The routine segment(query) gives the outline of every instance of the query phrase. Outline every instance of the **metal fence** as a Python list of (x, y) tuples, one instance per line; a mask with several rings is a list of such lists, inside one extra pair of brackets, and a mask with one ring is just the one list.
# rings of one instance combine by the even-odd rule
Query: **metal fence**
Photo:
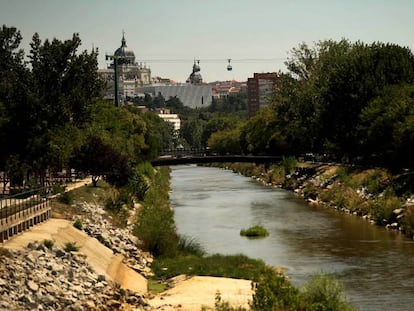
[(4, 196), (0, 198), (0, 242), (1, 242), (20, 232), (24, 231), (33, 226), (51, 217), (51, 198), (48, 194), (49, 192), (47, 188), (39, 188), (13, 194), (14, 195)]

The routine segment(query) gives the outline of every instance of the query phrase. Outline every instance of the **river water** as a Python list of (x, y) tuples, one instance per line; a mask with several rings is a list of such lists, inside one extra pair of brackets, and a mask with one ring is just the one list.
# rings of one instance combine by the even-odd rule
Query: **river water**
[[(261, 259), (269, 265), (286, 268), (286, 273), (296, 285), (300, 286), (310, 275), (317, 273), (334, 273), (344, 286), (347, 298), (360, 310), (414, 310), (414, 242), (403, 237), (399, 234), (370, 224), (355, 216), (341, 214), (333, 210), (311, 206), (290, 192), (279, 189), (271, 189), (258, 184), (251, 179), (229, 171), (216, 168), (200, 167), (192, 165), (172, 167), (171, 178), (171, 204), (174, 210), (177, 228), (179, 233), (197, 240), (209, 254), (244, 254), (250, 257)], [(240, 236), (240, 230), (258, 224), (263, 226), (271, 233), (267, 238), (251, 240)]]

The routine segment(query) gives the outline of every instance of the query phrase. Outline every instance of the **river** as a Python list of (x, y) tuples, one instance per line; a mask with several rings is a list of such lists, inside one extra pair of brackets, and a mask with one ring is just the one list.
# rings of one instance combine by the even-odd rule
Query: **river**
[[(286, 268), (286, 273), (296, 285), (300, 286), (310, 275), (321, 272), (334, 273), (344, 286), (347, 298), (360, 310), (414, 310), (414, 242), (405, 238), (398, 233), (389, 231), (384, 228), (372, 225), (360, 218), (350, 215), (345, 215), (330, 209), (311, 206), (290, 192), (280, 189), (273, 189), (265, 187), (248, 178), (227, 170), (192, 165), (172, 167), (171, 178), (171, 204), (174, 210), (177, 228), (179, 233), (197, 240), (209, 254), (244, 254), (250, 257), (261, 259), (269, 265)], [(240, 236), (240, 230), (258, 224), (263, 226), (271, 233), (267, 238), (250, 240)]]

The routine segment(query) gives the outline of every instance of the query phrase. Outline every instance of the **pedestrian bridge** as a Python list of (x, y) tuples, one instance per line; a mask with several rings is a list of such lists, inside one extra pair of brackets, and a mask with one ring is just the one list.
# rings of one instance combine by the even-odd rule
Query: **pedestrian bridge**
[(265, 164), (280, 163), (283, 157), (279, 156), (255, 156), (233, 155), (190, 155), (172, 156), (164, 155), (155, 160), (151, 161), (152, 166), (169, 166), (176, 165), (193, 164), (216, 163), (234, 163), (239, 162), (248, 163)]

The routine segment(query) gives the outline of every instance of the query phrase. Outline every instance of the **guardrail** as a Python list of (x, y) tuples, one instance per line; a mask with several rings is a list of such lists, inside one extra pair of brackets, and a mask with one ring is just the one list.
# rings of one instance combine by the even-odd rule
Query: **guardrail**
[(0, 244), (12, 236), (26, 230), (35, 225), (46, 220), (51, 217), (51, 198), (48, 196), (45, 188), (38, 188), (8, 196), (0, 197)]

